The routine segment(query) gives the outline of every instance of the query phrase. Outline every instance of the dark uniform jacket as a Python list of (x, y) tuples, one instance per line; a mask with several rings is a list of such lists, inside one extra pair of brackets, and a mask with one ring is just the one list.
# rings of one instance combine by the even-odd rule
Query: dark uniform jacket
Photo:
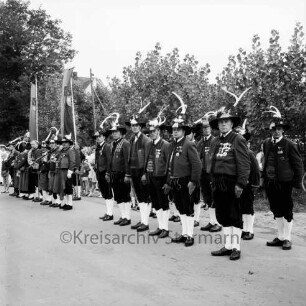
[(211, 143), (215, 137), (211, 135), (210, 134), (209, 139), (206, 140), (205, 141), (203, 136), (197, 145), (197, 149), (201, 160), (202, 162), (202, 171), (206, 173), (210, 173), (208, 172), (209, 160), (209, 152), (211, 144)]
[(212, 142), (209, 154), (210, 154), (210, 163), (209, 167), (210, 171), (213, 175), (223, 175), (231, 177), (235, 180), (237, 185), (243, 188), (247, 185), (249, 179), (250, 171), (250, 158), (245, 138), (238, 134), (232, 131), (224, 137), (217, 136)]
[(16, 156), (15, 164), (14, 165), (14, 169), (23, 171), (25, 166), (26, 168), (28, 165), (28, 152), (26, 151), (24, 151), (22, 152)]
[(201, 163), (195, 143), (190, 141), (184, 137), (178, 142), (174, 140), (170, 145), (170, 152), (168, 160), (168, 177), (170, 178), (172, 177), (177, 178), (190, 177), (190, 181), (198, 185), (201, 175)]
[[(142, 133), (141, 133), (139, 137), (135, 143), (134, 141), (136, 136), (134, 134), (129, 141), (130, 145), (129, 157), (128, 161), (129, 167), (127, 174), (130, 175), (131, 173), (131, 168), (138, 169), (143, 169), (145, 164), (145, 146), (151, 141), (149, 137), (148, 137)], [(135, 148), (135, 151), (132, 149)]]
[(98, 172), (102, 172), (106, 171), (109, 167), (109, 165), (111, 158), (111, 145), (105, 142), (101, 145), (102, 144), (98, 144), (96, 149), (95, 152), (95, 168)]
[(111, 147), (111, 159), (109, 164), (108, 167), (107, 173), (111, 175), (111, 172), (119, 172), (128, 173), (129, 169), (128, 163), (130, 144), (126, 139), (122, 138), (120, 139), (112, 142)]
[(55, 172), (56, 166), (56, 162), (61, 150), (57, 147), (58, 148), (51, 149), (48, 153), (48, 159), (47, 157), (48, 163), (48, 168), (50, 172)]
[(75, 150), (70, 148), (65, 149), (63, 148), (60, 152), (58, 156), (57, 163), (57, 168), (69, 170), (74, 171), (75, 167), (76, 167), (76, 163)]
[(152, 175), (156, 177), (161, 177), (166, 176), (167, 172), (167, 163), (170, 151), (169, 152), (170, 147), (170, 143), (160, 138), (157, 144), (156, 143), (155, 145), (153, 141), (151, 141), (146, 144), (145, 151), (145, 156), (144, 173), (147, 173), (150, 169), (152, 166)]
[(264, 158), (263, 175), (265, 179), (272, 178), (277, 180), (281, 182), (293, 182), (293, 186), (298, 188), (300, 187), (303, 174), (303, 165), (301, 157), (296, 145), (291, 141), (283, 137), (277, 144), (273, 144), (271, 138), (264, 140), (263, 146)]

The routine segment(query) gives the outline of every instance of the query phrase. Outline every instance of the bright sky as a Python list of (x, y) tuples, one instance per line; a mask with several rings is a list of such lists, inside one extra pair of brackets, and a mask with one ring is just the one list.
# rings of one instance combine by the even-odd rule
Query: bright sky
[(250, 49), (253, 35), (258, 33), (266, 48), (271, 30), (275, 29), (280, 32), (281, 44), (284, 48), (288, 46), (296, 21), (302, 22), (305, 30), (306, 10), (306, 1), (300, 0), (141, 0), (31, 0), (31, 8), (38, 8), (40, 4), (51, 16), (62, 20), (62, 27), (73, 35), (73, 47), (79, 52), (72, 64), (80, 76), (89, 76), (89, 69), (92, 68), (94, 74), (106, 83), (106, 76), (117, 76), (121, 78), (123, 66), (133, 65), (136, 52), (140, 51), (144, 54), (152, 50), (157, 42), (161, 43), (163, 54), (172, 51), (176, 46), (179, 50), (182, 58), (187, 53), (195, 55), (201, 65), (210, 64), (212, 72), (209, 79), (213, 82), (215, 77), (227, 63), (228, 55), (237, 53), (238, 48)]

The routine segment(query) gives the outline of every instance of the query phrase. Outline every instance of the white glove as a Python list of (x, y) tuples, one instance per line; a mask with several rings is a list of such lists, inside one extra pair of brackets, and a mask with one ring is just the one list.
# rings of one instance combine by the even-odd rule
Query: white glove
[(67, 174), (67, 178), (70, 179), (72, 175), (73, 171), (69, 170), (68, 170)]

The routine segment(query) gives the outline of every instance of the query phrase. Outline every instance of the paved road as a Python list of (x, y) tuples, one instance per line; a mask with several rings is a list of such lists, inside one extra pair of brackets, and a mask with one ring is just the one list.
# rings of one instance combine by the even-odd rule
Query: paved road
[[(61, 305), (65, 306), (126, 305), (284, 305), (305, 305), (306, 246), (305, 237), (296, 238), (293, 249), (289, 251), (265, 247), (265, 241), (274, 237), (274, 231), (268, 227), (256, 227), (254, 241), (243, 242), (241, 260), (232, 263), (228, 258), (216, 258), (211, 256), (210, 252), (220, 247), (218, 234), (212, 236), (212, 244), (208, 237), (190, 248), (169, 243), (169, 239), (155, 241), (144, 233), (138, 236), (128, 227), (118, 227), (109, 222), (103, 222), (98, 219), (105, 210), (104, 200), (96, 198), (88, 198), (77, 203), (73, 211), (63, 211), (0, 194), (0, 305)], [(178, 224), (170, 223), (173, 233), (181, 231)], [(132, 220), (137, 221), (139, 213), (132, 211)], [(156, 219), (150, 219), (152, 230), (156, 228)], [(65, 241), (69, 240), (69, 232), (72, 236), (72, 243), (62, 243), (60, 237)], [(114, 213), (118, 216), (119, 211), (116, 207)], [(202, 216), (202, 225), (206, 222)], [(305, 219), (305, 214), (298, 217)], [(195, 233), (200, 234), (198, 228)]]

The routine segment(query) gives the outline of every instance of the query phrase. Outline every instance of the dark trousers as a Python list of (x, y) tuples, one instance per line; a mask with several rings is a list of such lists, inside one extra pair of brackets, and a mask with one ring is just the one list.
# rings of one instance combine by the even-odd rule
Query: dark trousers
[(166, 182), (166, 176), (164, 177), (156, 177), (149, 175), (148, 176), (148, 187), (149, 193), (152, 203), (152, 208), (159, 210), (159, 209), (168, 210), (169, 209), (169, 205), (168, 196), (164, 194), (164, 190), (162, 189)]
[(131, 175), (133, 186), (138, 202), (140, 203), (145, 202), (143, 203), (148, 203), (150, 202), (148, 186), (143, 184), (141, 180), (141, 178), (144, 172), (143, 169), (131, 169)]
[(70, 178), (66, 178), (64, 192), (65, 195), (72, 195), (73, 193), (73, 181), (72, 177)]
[(212, 186), (213, 193), (213, 199), (214, 205), (216, 212), (216, 219), (222, 226), (227, 227), (232, 226), (243, 229), (242, 212), (240, 203), (240, 199), (236, 197), (235, 192), (235, 180), (229, 179), (223, 176), (221, 177), (213, 177), (213, 188)]
[(249, 214), (253, 215), (254, 214), (254, 210), (253, 206), (254, 202), (254, 193), (250, 184), (248, 184), (243, 190), (242, 194), (240, 198), (240, 199), (242, 214)]
[(101, 193), (104, 199), (111, 199), (112, 197), (112, 192), (110, 183), (107, 182), (105, 178), (106, 171), (97, 171), (96, 174), (98, 182), (98, 185)]
[(114, 195), (114, 199), (117, 203), (118, 204), (123, 203), (130, 202), (131, 198), (130, 197), (130, 184), (128, 184), (124, 183), (125, 172), (112, 172), (111, 175), (111, 186), (113, 190)]
[(202, 171), (200, 183), (201, 187), (201, 190), (204, 202), (210, 207), (212, 207), (212, 192), (210, 175), (203, 171)]
[(293, 218), (293, 203), (291, 195), (292, 193), (292, 184), (293, 183), (289, 182), (266, 181), (265, 184), (266, 193), (270, 204), (270, 208), (275, 218), (279, 218), (284, 217), (289, 223)]
[(171, 179), (170, 185), (172, 188), (172, 193), (175, 205), (180, 214), (184, 214), (187, 216), (193, 216), (194, 212), (194, 203), (192, 200), (192, 196), (189, 195), (188, 183), (189, 183), (190, 178), (188, 177), (185, 177), (181, 178)]
[(28, 193), (30, 194), (35, 193), (36, 189), (37, 186), (38, 188), (38, 174), (37, 170), (33, 169), (30, 166), (28, 174)]

